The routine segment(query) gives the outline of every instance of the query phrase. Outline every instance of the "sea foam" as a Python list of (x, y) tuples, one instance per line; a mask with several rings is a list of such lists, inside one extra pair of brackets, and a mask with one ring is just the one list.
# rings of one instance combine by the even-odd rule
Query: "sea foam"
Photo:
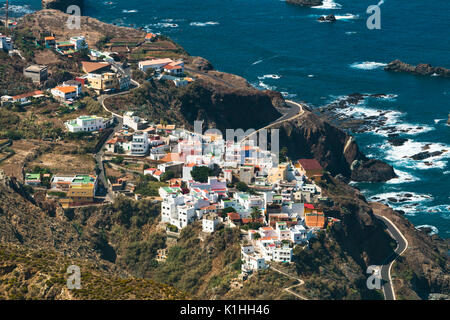
[(324, 0), (322, 5), (318, 6), (314, 6), (311, 8), (318, 9), (341, 9), (342, 7), (342, 5), (338, 3), (336, 3), (332, 0)]
[(351, 68), (363, 70), (373, 70), (381, 68), (387, 66), (387, 64), (386, 63), (376, 62), (367, 61), (365, 62), (356, 62), (350, 65)]

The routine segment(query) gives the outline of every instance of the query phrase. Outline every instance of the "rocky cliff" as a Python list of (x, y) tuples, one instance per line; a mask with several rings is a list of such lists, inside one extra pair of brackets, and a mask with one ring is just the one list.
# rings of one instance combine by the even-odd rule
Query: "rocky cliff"
[(384, 69), (385, 71), (400, 72), (416, 74), (416, 75), (433, 76), (450, 77), (450, 70), (442, 67), (434, 67), (429, 64), (419, 64), (416, 66), (405, 63), (399, 60), (394, 60), (387, 65)]
[(386, 205), (379, 203), (370, 203), (374, 213), (384, 216), (390, 219), (402, 233), (406, 238), (408, 242), (408, 248), (402, 256), (395, 262), (391, 273), (396, 293), (398, 299), (434, 299), (435, 295), (442, 295), (441, 298), (450, 299), (450, 267), (448, 253), (450, 246), (450, 240), (443, 241), (436, 235), (430, 236), (425, 232), (417, 230), (412, 223)]
[(288, 154), (292, 159), (305, 158), (316, 158), (326, 170), (330, 171), (334, 175), (340, 174), (355, 181), (368, 181), (375, 182), (386, 181), (396, 176), (393, 169), (390, 165), (378, 160), (369, 160), (360, 150), (354, 138), (343, 131), (317, 116), (311, 112), (305, 110), (304, 114), (292, 120), (273, 127), (274, 128), (280, 129), (280, 145), (288, 148)]

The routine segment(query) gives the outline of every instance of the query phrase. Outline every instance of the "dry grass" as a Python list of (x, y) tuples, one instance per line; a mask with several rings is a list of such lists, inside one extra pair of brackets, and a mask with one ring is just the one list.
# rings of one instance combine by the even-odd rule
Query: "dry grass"
[(52, 172), (62, 174), (85, 173), (94, 173), (95, 163), (94, 158), (88, 154), (70, 154), (78, 148), (78, 144), (72, 143), (60, 143), (53, 147), (51, 151), (43, 154), (31, 162), (30, 161), (29, 167), (39, 166), (49, 168)]
[(11, 177), (15, 177), (20, 180), (23, 180), (22, 168), (23, 168), (27, 156), (31, 155), (36, 152), (41, 145), (47, 144), (36, 140), (17, 140), (19, 141), (14, 141), (11, 147), (14, 151), (15, 155), (4, 161), (0, 164), (0, 168), (4, 170), (6, 175)]

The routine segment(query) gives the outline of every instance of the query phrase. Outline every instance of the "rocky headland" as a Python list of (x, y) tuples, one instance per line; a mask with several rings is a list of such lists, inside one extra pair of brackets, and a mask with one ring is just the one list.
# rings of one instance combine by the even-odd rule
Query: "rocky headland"
[(396, 72), (409, 73), (417, 75), (430, 76), (438, 76), (447, 78), (450, 77), (450, 69), (442, 67), (434, 67), (429, 64), (424, 64), (422, 63), (415, 66), (410, 64), (405, 63), (399, 60), (394, 60), (387, 65), (384, 69), (385, 71)]

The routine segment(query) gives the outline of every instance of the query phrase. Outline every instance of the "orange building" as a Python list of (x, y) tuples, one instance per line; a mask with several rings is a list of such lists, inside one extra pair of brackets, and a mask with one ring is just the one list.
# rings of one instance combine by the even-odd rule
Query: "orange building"
[(325, 216), (323, 212), (319, 212), (315, 211), (316, 212), (306, 213), (305, 214), (305, 223), (308, 228), (313, 228), (315, 227), (320, 228), (324, 228), (325, 224)]

